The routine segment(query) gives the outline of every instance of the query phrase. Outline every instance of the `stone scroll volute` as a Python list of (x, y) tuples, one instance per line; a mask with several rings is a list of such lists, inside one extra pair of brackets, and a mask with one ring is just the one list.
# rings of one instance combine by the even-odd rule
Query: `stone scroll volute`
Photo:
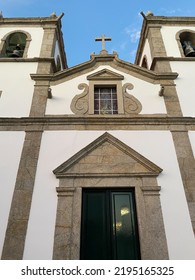
[(73, 99), (71, 103), (71, 108), (72, 112), (78, 115), (78, 114), (83, 115), (88, 113), (89, 107), (89, 95), (88, 97), (89, 91), (89, 86), (87, 84), (83, 83), (82, 83), (78, 85), (78, 89), (81, 90), (85, 90), (80, 94), (76, 95)]
[(132, 90), (134, 86), (130, 83), (127, 83), (123, 85), (123, 91), (124, 109), (124, 113), (127, 114), (139, 114), (141, 111), (142, 110), (142, 106), (138, 99), (136, 98), (132, 95), (127, 92), (127, 88), (128, 90)]

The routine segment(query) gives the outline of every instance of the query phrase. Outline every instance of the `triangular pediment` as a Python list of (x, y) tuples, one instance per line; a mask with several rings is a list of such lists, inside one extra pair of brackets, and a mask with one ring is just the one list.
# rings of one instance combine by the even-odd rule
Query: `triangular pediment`
[(102, 69), (104, 70), (101, 70), (92, 74), (87, 76), (87, 79), (90, 80), (123, 80), (124, 78), (124, 76), (107, 69)]
[(57, 178), (72, 176), (77, 177), (81, 177), (106, 176), (110, 177), (115, 176), (158, 176), (162, 169), (125, 144), (119, 140), (108, 133), (104, 133), (104, 134), (88, 145), (73, 156), (58, 167), (53, 171)]

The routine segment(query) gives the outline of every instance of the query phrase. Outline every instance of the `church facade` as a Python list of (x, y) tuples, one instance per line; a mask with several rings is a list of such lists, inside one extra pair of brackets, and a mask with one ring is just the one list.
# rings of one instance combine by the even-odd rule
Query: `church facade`
[(0, 18), (0, 152), (1, 156), (0, 167), (0, 248), (1, 260), (56, 259), (146, 259), (195, 259), (195, 116), (194, 73), (193, 68), (195, 64), (195, 18), (181, 17), (160, 17), (149, 13), (143, 16), (143, 22), (135, 64), (121, 60), (116, 52), (108, 53), (103, 43), (111, 38), (101, 37), (102, 49), (99, 54), (91, 54), (90, 60), (68, 69), (61, 27), (61, 16), (52, 15), (46, 18)]

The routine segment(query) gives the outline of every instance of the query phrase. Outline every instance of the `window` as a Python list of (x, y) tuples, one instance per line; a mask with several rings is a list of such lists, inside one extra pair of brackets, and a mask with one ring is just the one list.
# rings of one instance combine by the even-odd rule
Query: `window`
[(105, 259), (109, 260), (114, 259), (127, 260), (140, 258), (137, 225), (136, 217), (134, 193), (133, 189), (126, 190), (106, 189), (96, 190), (98, 189), (83, 189), (82, 217), (81, 251), (81, 259), (86, 259), (90, 260), (97, 259), (101, 260)]
[(94, 89), (94, 114), (117, 114), (118, 112), (117, 95), (116, 90), (116, 86), (95, 86)]

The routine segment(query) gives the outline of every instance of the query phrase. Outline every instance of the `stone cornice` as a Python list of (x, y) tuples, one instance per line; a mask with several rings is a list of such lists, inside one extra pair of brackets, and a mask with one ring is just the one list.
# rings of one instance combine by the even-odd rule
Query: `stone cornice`
[(55, 61), (53, 57), (50, 58), (46, 57), (38, 57), (30, 58), (26, 58), (18, 57), (20, 58), (14, 57), (2, 57), (4, 58), (0, 58), (0, 62), (8, 62), (6, 63), (15, 62), (50, 62), (55, 63)]
[(55, 15), (48, 17), (41, 17), (23, 18), (0, 18), (0, 25), (3, 24), (4, 26), (9, 25), (7, 26), (13, 25), (11, 26), (23, 25), (27, 26), (28, 25), (36, 25), (41, 26), (50, 24), (55, 25), (59, 24), (60, 21), (64, 14), (63, 12), (60, 16), (55, 16)]
[[(55, 60), (52, 56), (51, 58), (43, 57), (26, 58), (18, 58), (14, 57), (16, 58), (0, 58), (0, 63), (41, 63), (39, 62), (51, 63), (52, 68), (53, 72), (56, 72), (56, 67)], [(46, 79), (40, 79), (43, 80), (47, 80), (48, 82), (48, 78)], [(33, 77), (33, 74), (32, 75)]]
[(186, 25), (184, 26), (188, 25), (192, 26), (192, 24), (195, 24), (195, 17), (176, 17), (158, 16), (147, 16), (146, 18), (147, 24), (151, 24), (158, 25), (156, 24), (163, 25), (179, 25), (177, 26)]
[(195, 117), (169, 117), (166, 115), (148, 115), (130, 116), (132, 117), (119, 115), (117, 116), (94, 116), (96, 115), (88, 116), (78, 116), (72, 115), (56, 116), (52, 115), (52, 116), (39, 117), (9, 118), (0, 118), (0, 131), (4, 130), (10, 131), (14, 130), (21, 131), (33, 131), (71, 129), (79, 128), (92, 129), (97, 126), (99, 130), (114, 129), (140, 129), (169, 130), (186, 131), (189, 129), (195, 130)]
[(151, 65), (151, 70), (155, 68), (156, 63), (159, 61), (179, 61), (177, 62), (183, 61), (188, 62), (190, 61), (195, 62), (195, 57), (154, 57)]
[(103, 55), (99, 54), (101, 55), (91, 55), (91, 59), (88, 61), (78, 65), (53, 74), (44, 75), (36, 74), (31, 74), (31, 78), (34, 80), (48, 80), (54, 82), (58, 81), (59, 82), (64, 79), (71, 79), (74, 75), (78, 75), (78, 76), (93, 70), (97, 68), (100, 65), (110, 65), (110, 66), (130, 74), (133, 74), (141, 76), (147, 78), (152, 82), (162, 80), (175, 80), (179, 74), (174, 72), (172, 73), (157, 73), (155, 72), (133, 64), (126, 62), (118, 58), (117, 54), (111, 54)]

